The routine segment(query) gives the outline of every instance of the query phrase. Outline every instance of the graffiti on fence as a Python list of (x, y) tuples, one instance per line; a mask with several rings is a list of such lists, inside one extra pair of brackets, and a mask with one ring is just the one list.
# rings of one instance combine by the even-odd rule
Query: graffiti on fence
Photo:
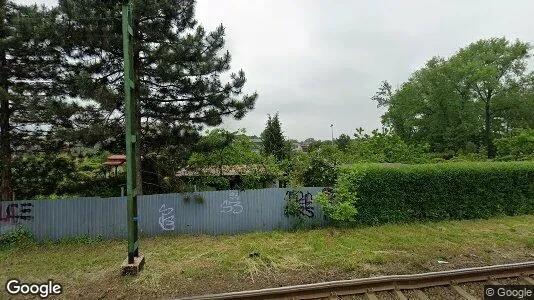
[(242, 213), (244, 209), (240, 200), (239, 193), (238, 189), (234, 191), (230, 191), (229, 198), (229, 199), (224, 201), (221, 205), (222, 210), (220, 211), (223, 213), (229, 213), (238, 214)]
[(9, 204), (5, 203), (3, 205), (0, 201), (0, 222), (17, 222), (17, 220), (33, 220), (32, 209), (33, 206), (32, 203), (21, 203), (23, 204), (13, 203)]
[(160, 215), (158, 222), (161, 228), (166, 231), (174, 231), (175, 229), (175, 221), (174, 223), (175, 218), (174, 213), (174, 209), (170, 207), (168, 208), (167, 209), (165, 204), (164, 204), (160, 207), (159, 211)]
[(313, 195), (309, 192), (304, 193), (303, 191), (287, 191), (284, 198), (285, 201), (296, 201), (299, 205), (301, 215), (305, 216), (309, 218), (313, 218), (315, 216), (313, 204)]

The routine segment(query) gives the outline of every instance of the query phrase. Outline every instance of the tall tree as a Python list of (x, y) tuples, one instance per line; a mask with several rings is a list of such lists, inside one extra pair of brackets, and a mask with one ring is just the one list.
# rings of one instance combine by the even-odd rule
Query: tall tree
[(268, 114), (268, 119), (264, 130), (261, 135), (264, 153), (268, 155), (272, 155), (278, 160), (282, 160), (288, 158), (291, 150), (291, 146), (286, 143), (281, 126), (278, 113), (277, 112), (273, 118)]
[(533, 75), (526, 73), (526, 61), (529, 56), (530, 44), (519, 41), (511, 43), (504, 38), (494, 38), (490, 39), (477, 41), (462, 49), (450, 59), (450, 63), (454, 65), (461, 75), (475, 96), (474, 100), (484, 105), (484, 141), (487, 151), (488, 158), (493, 158), (495, 154), (495, 147), (493, 143), (495, 127), (494, 121), (499, 117), (496, 107), (498, 101), (506, 106), (506, 102), (513, 100), (507, 97), (512, 90), (528, 77)]
[(77, 105), (66, 101), (62, 96), (64, 92), (63, 80), (67, 73), (60, 65), (63, 58), (62, 52), (57, 43), (56, 21), (57, 11), (35, 6), (25, 6), (17, 5), (10, 1), (2, 0), (0, 4), (0, 140), (1, 162), (2, 167), (0, 188), (1, 200), (8, 200), (13, 198), (12, 162), (14, 153), (26, 151), (57, 150), (62, 146), (62, 139), (57, 135), (62, 128), (67, 128), (71, 126), (70, 116), (78, 109)]
[(387, 106), (387, 111), (382, 117), (383, 124), (389, 127), (405, 141), (419, 143), (428, 143), (433, 151), (445, 152), (467, 149), (472, 145), (485, 146), (489, 158), (494, 156), (493, 139), (508, 131), (515, 126), (524, 126), (530, 123), (525, 113), (518, 112), (527, 110), (533, 113), (534, 103), (532, 84), (534, 75), (526, 72), (526, 60), (530, 46), (520, 41), (512, 43), (503, 38), (495, 39), (481, 40), (461, 49), (448, 59), (436, 57), (429, 60), (425, 66), (416, 72), (398, 89), (392, 92), (389, 85), (383, 83), (379, 91), (372, 99), (378, 102), (378, 106)]
[[(253, 108), (257, 97), (256, 93), (242, 95), (246, 79), (243, 71), (229, 74), (231, 57), (228, 51), (223, 52), (225, 31), (222, 25), (212, 32), (207, 32), (194, 18), (195, 0), (166, 0), (150, 1), (134, 0), (134, 26), (134, 70), (136, 77), (134, 96), (137, 105), (138, 157), (138, 186), (142, 187), (142, 178), (140, 158), (159, 145), (169, 145), (173, 140), (163, 133), (180, 132), (184, 127), (200, 130), (205, 126), (213, 126), (221, 124), (224, 116), (240, 119)], [(121, 3), (117, 1), (83, 0), (59, 0), (65, 35), (65, 47), (69, 50), (71, 66), (79, 76), (73, 78), (74, 94), (93, 101), (97, 119), (101, 125), (103, 135), (108, 137), (114, 133), (110, 128), (121, 128), (123, 112), (121, 20)], [(160, 128), (151, 132), (150, 140), (146, 139), (149, 128)]]

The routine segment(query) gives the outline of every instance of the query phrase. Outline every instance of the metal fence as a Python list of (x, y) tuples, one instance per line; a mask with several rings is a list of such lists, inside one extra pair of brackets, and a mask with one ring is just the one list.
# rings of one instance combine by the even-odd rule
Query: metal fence
[[(299, 203), (305, 226), (320, 226), (324, 224), (323, 212), (313, 199), (323, 188), (312, 187), (308, 188), (291, 189), (277, 188), (240, 191), (234, 190), (177, 194), (146, 195), (138, 197), (139, 227), (140, 235), (151, 236), (169, 233), (204, 234), (232, 234), (256, 231), (287, 230), (294, 226), (295, 219), (286, 217), (283, 212), (288, 198)], [(36, 200), (5, 202), (0, 202), (0, 234), (10, 231), (18, 226), (22, 226), (31, 231), (38, 240), (55, 239), (84, 236), (112, 238), (126, 238), (127, 229), (126, 220), (126, 197), (115, 197), (113, 198), (82, 198), (51, 200)]]

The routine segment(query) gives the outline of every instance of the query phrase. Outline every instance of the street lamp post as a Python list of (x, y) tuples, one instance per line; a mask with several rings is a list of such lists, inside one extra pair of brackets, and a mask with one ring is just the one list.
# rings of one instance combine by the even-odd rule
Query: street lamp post
[(330, 125), (331, 129), (331, 136), (332, 144), (334, 144), (334, 141), (333, 128), (334, 125), (332, 124)]

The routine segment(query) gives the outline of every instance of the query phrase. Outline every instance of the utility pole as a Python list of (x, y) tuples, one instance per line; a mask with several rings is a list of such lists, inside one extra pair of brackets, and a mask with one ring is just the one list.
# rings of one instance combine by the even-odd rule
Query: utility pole
[(135, 102), (132, 96), (135, 85), (135, 75), (133, 69), (133, 40), (134, 34), (132, 26), (133, 21), (132, 10), (132, 1), (123, 1), (122, 10), (122, 29), (123, 43), (124, 65), (124, 83), (125, 103), (126, 137), (126, 157), (127, 179), (126, 189), (127, 195), (127, 217), (128, 239), (128, 253), (126, 261), (122, 264), (122, 275), (136, 275), (142, 268), (144, 264), (144, 257), (139, 255), (138, 222), (137, 203), (136, 166), (136, 111)]

